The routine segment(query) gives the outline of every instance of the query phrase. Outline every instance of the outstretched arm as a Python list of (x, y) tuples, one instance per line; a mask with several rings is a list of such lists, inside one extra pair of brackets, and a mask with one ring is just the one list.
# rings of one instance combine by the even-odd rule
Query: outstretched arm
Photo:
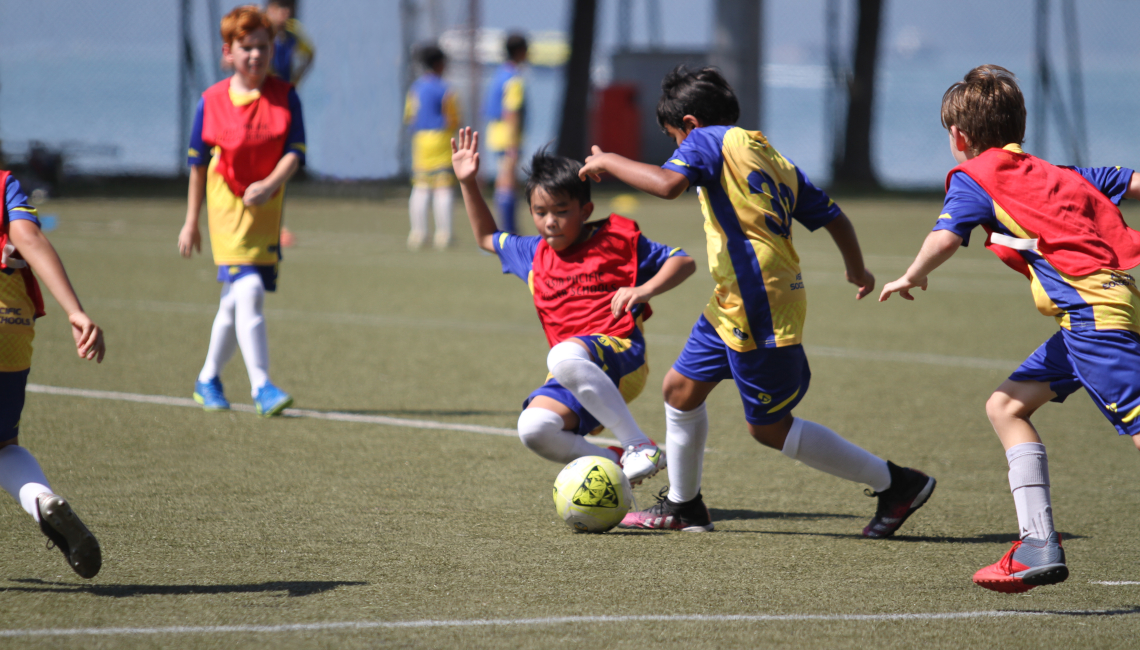
[(898, 292), (900, 296), (907, 300), (914, 300), (909, 289), (918, 288), (926, 290), (928, 282), (927, 276), (951, 257), (962, 244), (963, 239), (949, 230), (935, 230), (928, 235), (914, 261), (902, 277), (885, 285), (879, 298), (879, 302), (887, 300), (892, 293)]
[(856, 299), (861, 299), (873, 291), (875, 284), (875, 279), (872, 273), (866, 269), (857, 236), (853, 225), (845, 214), (841, 214), (824, 226), (837, 246), (845, 262), (845, 276), (847, 281), (858, 287)]
[(611, 309), (614, 317), (620, 317), (623, 312), (628, 312), (634, 305), (647, 302), (655, 296), (668, 291), (677, 286), (694, 273), (696, 266), (692, 258), (686, 255), (672, 257), (666, 260), (656, 274), (642, 285), (635, 287), (624, 287), (615, 292), (611, 304)]
[(494, 234), (497, 229), (493, 216), (482, 195), (478, 181), (479, 160), (478, 147), (478, 132), (472, 131), (471, 127), (466, 127), (459, 130), (457, 137), (451, 140), (453, 168), (461, 189), (465, 207), (477, 245), (483, 250), (494, 253)]
[(27, 219), (12, 220), (9, 227), (9, 234), (12, 243), (23, 258), (44, 283), (68, 315), (79, 357), (102, 362), (105, 351), (102, 331), (84, 312), (60, 259), (54, 248), (37, 225)]
[(1134, 172), (1131, 177), (1129, 185), (1124, 195), (1125, 198), (1132, 199), (1140, 199), (1140, 173)]
[(596, 144), (592, 149), (592, 154), (586, 158), (584, 165), (578, 175), (584, 180), (590, 178), (598, 182), (602, 173), (609, 173), (630, 186), (660, 198), (674, 199), (680, 196), (688, 187), (688, 180), (682, 174), (653, 165), (634, 161), (614, 153), (605, 153)]

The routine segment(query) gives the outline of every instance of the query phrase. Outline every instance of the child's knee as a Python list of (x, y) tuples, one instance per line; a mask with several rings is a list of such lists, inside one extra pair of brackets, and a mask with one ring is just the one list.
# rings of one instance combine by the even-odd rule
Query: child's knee
[(530, 449), (537, 450), (548, 437), (558, 435), (562, 432), (564, 424), (563, 418), (558, 414), (544, 408), (527, 408), (521, 412), (518, 422), (518, 431), (521, 442)]
[(588, 350), (575, 339), (560, 342), (552, 348), (548, 354), (547, 362), (548, 370), (553, 373), (556, 366), (563, 361), (570, 360), (580, 360), (592, 363), (592, 359)]
[(986, 412), (991, 424), (995, 425), (1000, 422), (1017, 416), (1017, 405), (1013, 399), (1006, 393), (1001, 391), (995, 391), (989, 398), (986, 403)]

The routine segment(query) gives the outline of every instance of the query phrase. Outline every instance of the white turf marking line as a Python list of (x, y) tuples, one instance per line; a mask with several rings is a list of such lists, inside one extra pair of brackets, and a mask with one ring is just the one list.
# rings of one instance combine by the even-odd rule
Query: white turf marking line
[[(499, 436), (515, 437), (519, 434), (513, 429), (454, 423), (339, 412), (289, 408), (283, 412), (281, 416), (348, 422), (451, 431), (460, 431)], [(156, 395), (94, 390), (49, 386), (29, 383), (26, 388), (27, 392), (47, 394), (184, 407), (203, 408), (192, 399)], [(606, 438), (590, 437), (590, 442), (605, 445), (621, 445), (618, 441)], [(252, 405), (232, 404), (232, 410), (255, 413), (256, 409)]]
[(675, 615), (587, 616), (511, 619), (382, 621), (361, 621), (271, 625), (185, 626), (138, 628), (91, 628), (0, 630), (0, 637), (84, 636), (239, 633), (271, 633), (340, 630), (449, 628), (460, 627), (531, 626), (577, 624), (657, 622), (742, 622), (746, 623), (791, 622), (866, 622), (956, 620), (1015, 617), (1041, 617), (1079, 615), (1092, 615), (1115, 616), (1130, 612), (1117, 612), (1106, 610), (1081, 610), (1037, 612), (992, 610), (968, 612), (894, 614), (774, 615)]
[(1140, 585), (1140, 581), (1090, 581), (1090, 584), (1113, 586)]

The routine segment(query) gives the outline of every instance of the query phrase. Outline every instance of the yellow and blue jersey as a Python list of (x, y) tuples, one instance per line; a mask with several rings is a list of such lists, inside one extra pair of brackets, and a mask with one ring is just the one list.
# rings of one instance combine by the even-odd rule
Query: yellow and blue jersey
[[(21, 269), (13, 267), (17, 265), (11, 262), (11, 267), (0, 269), (0, 372), (17, 372), (27, 370), (31, 364), (36, 307), (35, 300), (29, 292), (28, 283)], [(18, 220), (27, 220), (39, 227), (37, 210), (30, 205), (19, 183), (15, 178), (8, 176), (3, 189), (5, 217), (6, 222)]]
[[(525, 125), (526, 102), (525, 97), (525, 84), (519, 68), (513, 61), (506, 61), (496, 71), (486, 97), (484, 108), (484, 116), (487, 121), (487, 134), (486, 143), (491, 152), (501, 152), (518, 147), (520, 138)], [(519, 119), (517, 132), (504, 119), (504, 114), (510, 112), (518, 113)]]
[(304, 31), (299, 21), (295, 19), (288, 19), (285, 28), (276, 35), (274, 43), (274, 54), (270, 67), (271, 73), (279, 78), (295, 85), (299, 83), (315, 51), (313, 44)]
[[(1028, 265), (1031, 278), (1031, 291), (1037, 308), (1042, 314), (1055, 317), (1060, 326), (1071, 331), (1090, 331), (1125, 330), (1140, 333), (1140, 292), (1132, 275), (1122, 270), (1104, 269), (1085, 276), (1073, 276), (1060, 271), (1041, 254), (1032, 249), (1018, 251)], [(968, 245), (972, 229), (982, 225), (997, 235), (1024, 241), (1036, 239), (1038, 233), (1031, 233), (1016, 222), (977, 182), (964, 172), (956, 172), (951, 177), (942, 212), (933, 229), (950, 231), (962, 238), (964, 245)], [(1122, 200), (1132, 178), (1133, 170), (1120, 167), (1085, 168), (1071, 167), (1116, 205)], [(1007, 149), (1020, 153), (1018, 145), (1008, 145)]]
[(451, 170), (451, 152), (450, 141), (459, 124), (459, 112), (456, 94), (438, 75), (429, 72), (418, 78), (412, 85), (406, 97), (404, 119), (412, 132), (412, 164), (414, 173), (423, 174)]
[(739, 352), (801, 344), (806, 313), (806, 292), (792, 233), (793, 219), (813, 232), (839, 216), (841, 211), (822, 190), (814, 186), (800, 169), (771, 146), (761, 132), (721, 125), (693, 129), (662, 168), (685, 175), (690, 187), (697, 186), (703, 213), (710, 269), (717, 288), (703, 313), (727, 346)]
[[(241, 196), (236, 196), (217, 169), (219, 157), (205, 145), (202, 134), (206, 100), (201, 100), (196, 110), (192, 129), (187, 161), (190, 166), (207, 165), (206, 199), (210, 240), (215, 263), (220, 266), (239, 265), (275, 265), (280, 257), (280, 225), (283, 208), (284, 190), (280, 191), (264, 204), (256, 206), (245, 206)], [(306, 151), (305, 135), (300, 102), (295, 89), (288, 90), (288, 102), (291, 119), (289, 131), (282, 154), (293, 153), (304, 163)], [(229, 96), (235, 106), (249, 105), (260, 97), (260, 92), (240, 93), (230, 89)]]

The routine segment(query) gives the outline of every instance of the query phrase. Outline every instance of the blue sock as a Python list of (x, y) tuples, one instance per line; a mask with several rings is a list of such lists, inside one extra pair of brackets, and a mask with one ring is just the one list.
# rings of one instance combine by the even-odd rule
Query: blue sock
[(500, 224), (500, 229), (504, 232), (515, 233), (515, 212), (516, 198), (514, 192), (510, 190), (506, 190), (496, 189), (494, 197), (499, 212)]

